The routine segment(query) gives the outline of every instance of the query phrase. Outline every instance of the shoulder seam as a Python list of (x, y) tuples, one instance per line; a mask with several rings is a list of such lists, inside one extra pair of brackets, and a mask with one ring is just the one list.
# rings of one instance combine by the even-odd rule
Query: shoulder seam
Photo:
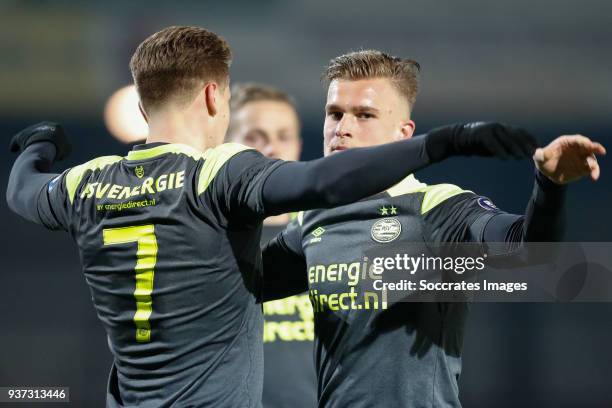
[(253, 150), (252, 148), (236, 143), (226, 143), (206, 151), (203, 156), (204, 164), (198, 175), (197, 182), (197, 196), (201, 195), (205, 191), (216, 176), (219, 171), (227, 161), (237, 154), (247, 150)]

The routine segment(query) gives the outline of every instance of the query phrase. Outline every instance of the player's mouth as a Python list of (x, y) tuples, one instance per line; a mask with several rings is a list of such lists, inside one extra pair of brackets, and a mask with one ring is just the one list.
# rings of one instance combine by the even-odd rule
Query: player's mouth
[(346, 146), (338, 145), (340, 146), (336, 146), (332, 147), (331, 151), (334, 152), (339, 151), (343, 151), (348, 149), (348, 147)]

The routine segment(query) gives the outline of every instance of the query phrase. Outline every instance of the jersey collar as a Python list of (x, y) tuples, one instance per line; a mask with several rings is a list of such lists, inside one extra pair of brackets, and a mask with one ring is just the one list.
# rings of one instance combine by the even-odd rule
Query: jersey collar
[(204, 153), (200, 152), (192, 147), (182, 144), (157, 142), (153, 143), (143, 144), (134, 146), (133, 150), (129, 151), (126, 157), (129, 160), (141, 160), (153, 158), (167, 153), (182, 154), (198, 159), (202, 157)]

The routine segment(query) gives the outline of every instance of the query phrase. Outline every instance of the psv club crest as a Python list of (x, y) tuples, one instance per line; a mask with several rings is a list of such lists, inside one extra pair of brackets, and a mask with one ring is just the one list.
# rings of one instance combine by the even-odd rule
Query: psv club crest
[(397, 218), (384, 218), (377, 221), (371, 228), (371, 236), (374, 241), (381, 243), (387, 243), (392, 241), (396, 239), (401, 233), (401, 224)]

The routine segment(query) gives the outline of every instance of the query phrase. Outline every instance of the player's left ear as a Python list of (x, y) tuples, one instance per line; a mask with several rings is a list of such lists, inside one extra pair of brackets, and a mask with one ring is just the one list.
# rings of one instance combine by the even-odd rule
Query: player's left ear
[(142, 106), (141, 102), (139, 100), (138, 104), (139, 110), (146, 123), (148, 123), (148, 118), (146, 113), (143, 107)]
[(402, 123), (401, 127), (402, 139), (408, 139), (412, 137), (414, 133), (415, 129), (416, 126), (414, 121), (410, 120), (407, 121)]

